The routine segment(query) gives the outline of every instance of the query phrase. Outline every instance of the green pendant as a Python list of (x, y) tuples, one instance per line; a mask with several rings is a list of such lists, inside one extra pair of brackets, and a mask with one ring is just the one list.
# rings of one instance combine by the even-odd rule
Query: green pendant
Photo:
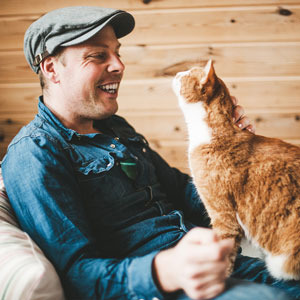
[(129, 160), (122, 161), (120, 162), (121, 168), (130, 179), (135, 180), (137, 175), (137, 169), (136, 162), (131, 159), (127, 159)]

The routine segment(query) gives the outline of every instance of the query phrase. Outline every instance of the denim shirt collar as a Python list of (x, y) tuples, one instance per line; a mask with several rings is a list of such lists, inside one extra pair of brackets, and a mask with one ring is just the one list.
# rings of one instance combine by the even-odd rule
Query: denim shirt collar
[[(120, 138), (128, 140), (135, 140), (137, 134), (133, 127), (132, 127), (122, 118), (114, 115), (106, 119), (100, 120), (94, 120), (94, 127), (99, 130), (110, 135), (113, 135)], [(55, 126), (56, 130), (60, 132), (66, 139), (66, 140), (71, 141), (75, 137), (79, 138), (84, 135), (79, 133), (72, 129), (66, 128), (55, 116), (48, 107), (44, 104), (43, 100), (43, 96), (39, 96), (38, 113), (38, 117), (39, 117), (54, 126)], [(97, 133), (93, 133), (89, 134), (84, 134), (85, 137), (92, 138), (99, 134)]]
[(48, 107), (44, 104), (43, 97), (44, 96), (40, 96), (39, 98), (38, 109), (38, 117), (39, 117), (52, 125), (54, 125), (57, 131), (58, 131), (69, 141), (74, 137), (72, 136), (77, 135), (79, 134), (75, 131), (71, 129), (69, 129), (63, 126), (63, 125), (55, 116)]

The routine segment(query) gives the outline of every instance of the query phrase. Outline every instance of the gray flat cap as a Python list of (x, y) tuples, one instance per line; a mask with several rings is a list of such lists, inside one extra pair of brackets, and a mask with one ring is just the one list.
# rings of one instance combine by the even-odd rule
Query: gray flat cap
[(38, 73), (40, 62), (46, 57), (52, 54), (60, 46), (69, 46), (78, 44), (87, 40), (96, 34), (104, 27), (109, 24), (113, 27), (117, 38), (120, 38), (128, 34), (133, 30), (135, 23), (133, 16), (125, 11), (108, 8), (85, 6), (74, 6), (55, 10), (46, 14), (30, 25), (25, 34), (24, 41), (24, 50), (25, 56), (30, 66), (36, 74)]

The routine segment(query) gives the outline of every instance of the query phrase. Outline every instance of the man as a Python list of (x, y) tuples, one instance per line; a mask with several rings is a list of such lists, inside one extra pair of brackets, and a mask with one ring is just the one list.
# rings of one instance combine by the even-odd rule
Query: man
[[(38, 114), (32, 122), (23, 128), (11, 143), (2, 165), (6, 189), (21, 226), (36, 242), (53, 263), (61, 278), (68, 299), (184, 299), (253, 299), (263, 295), (263, 299), (289, 299), (282, 290), (247, 282), (226, 279), (227, 258), (232, 246), (232, 241), (222, 241), (208, 228), (209, 222), (202, 204), (189, 177), (170, 167), (148, 145), (147, 141), (124, 120), (116, 115), (118, 90), (124, 70), (119, 54), (120, 46), (118, 39), (132, 31), (134, 26), (134, 17), (123, 11), (92, 7), (70, 7), (50, 12), (32, 24), (26, 33), (24, 47), (25, 55), (32, 69), (39, 74), (44, 94), (40, 98)], [(281, 284), (273, 280), (267, 273), (262, 262), (241, 257), (237, 261), (236, 276), (269, 283), (299, 295), (298, 283)], [(246, 117), (242, 117), (242, 107), (236, 107), (235, 117), (242, 128), (254, 129)], [(255, 271), (250, 269), (255, 265)]]

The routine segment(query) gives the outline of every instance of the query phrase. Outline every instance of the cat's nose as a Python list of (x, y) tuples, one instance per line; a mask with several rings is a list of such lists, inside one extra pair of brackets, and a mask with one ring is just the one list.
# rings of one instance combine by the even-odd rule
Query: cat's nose
[(178, 72), (175, 76), (172, 82), (172, 88), (175, 94), (178, 96), (180, 95), (181, 83), (181, 79), (185, 74), (186, 76), (187, 72)]
[(175, 94), (178, 96), (180, 92), (181, 83), (181, 79), (182, 75), (181, 74), (182, 72), (178, 73), (177, 73), (173, 79), (172, 82), (172, 88)]

